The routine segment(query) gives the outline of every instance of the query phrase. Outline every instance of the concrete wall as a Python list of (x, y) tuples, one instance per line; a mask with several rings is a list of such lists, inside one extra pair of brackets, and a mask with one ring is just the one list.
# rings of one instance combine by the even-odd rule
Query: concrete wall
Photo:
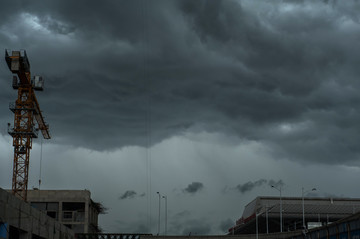
[(74, 232), (70, 229), (61, 224), (52, 218), (49, 217), (42, 212), (32, 207), (27, 203), (17, 198), (11, 194), (0, 188), (0, 224), (6, 225), (7, 239), (30, 239), (34, 238), (38, 239), (42, 238), (51, 239), (74, 239)]

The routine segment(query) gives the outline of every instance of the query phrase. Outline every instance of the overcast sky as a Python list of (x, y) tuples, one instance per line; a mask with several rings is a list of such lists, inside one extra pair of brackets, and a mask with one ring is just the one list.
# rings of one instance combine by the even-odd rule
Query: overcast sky
[[(278, 196), (279, 192), (271, 189), (270, 185), (282, 186), (284, 196), (301, 196), (301, 188), (309, 189), (317, 187), (317, 196), (360, 197), (357, 183), (360, 179), (360, 93), (360, 52), (360, 2), (356, 0), (341, 1), (331, 0), (241, 0), (151, 0), (97, 1), (83, 0), (29, 1), (13, 0), (0, 2), (0, 45), (3, 49), (26, 50), (29, 57), (32, 75), (42, 75), (45, 80), (45, 90), (36, 94), (53, 138), (43, 142), (41, 173), (41, 189), (90, 189), (93, 199), (108, 208), (108, 213), (99, 217), (101, 228), (107, 232), (144, 232), (157, 233), (158, 191), (168, 199), (168, 234), (180, 235), (195, 234), (223, 234), (241, 216), (244, 206), (258, 196)], [(0, 65), (0, 188), (11, 188), (13, 150), (11, 137), (7, 133), (7, 122), (13, 122), (13, 114), (8, 108), (10, 102), (14, 102), (17, 96), (11, 85), (12, 75), (3, 59)], [(38, 186), (40, 174), (40, 139), (35, 139), (30, 159), (29, 188)], [(164, 199), (161, 199), (161, 232), (164, 231)]]

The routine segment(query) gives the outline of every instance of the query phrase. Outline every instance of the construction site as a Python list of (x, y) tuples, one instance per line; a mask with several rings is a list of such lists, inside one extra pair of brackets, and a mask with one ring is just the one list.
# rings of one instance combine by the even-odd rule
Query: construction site
[[(11, 51), (5, 50), (5, 60), (10, 71), (14, 74), (12, 80), (12, 88), (17, 91), (17, 98), (15, 103), (10, 103), (10, 109), (14, 114), (14, 125), (8, 124), (8, 133), (12, 136), (14, 151), (13, 166), (12, 189), (8, 191), (1, 190), (0, 228), (1, 228), (0, 238), (73, 238), (75, 233), (96, 233), (100, 232), (98, 225), (98, 215), (104, 212), (104, 207), (99, 203), (92, 201), (90, 191), (84, 190), (28, 190), (29, 166), (30, 154), (33, 139), (39, 137), (39, 130), (44, 139), (51, 139), (49, 127), (45, 120), (36, 97), (35, 91), (43, 91), (44, 80), (39, 76), (31, 77), (30, 67), (30, 63), (27, 56), (26, 51)], [(39, 180), (39, 187), (41, 184), (41, 180)], [(50, 235), (49, 231), (54, 231)]]

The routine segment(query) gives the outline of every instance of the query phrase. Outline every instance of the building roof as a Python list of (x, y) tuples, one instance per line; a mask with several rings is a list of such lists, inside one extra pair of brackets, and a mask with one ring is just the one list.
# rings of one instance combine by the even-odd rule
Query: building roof
[[(319, 222), (323, 223), (335, 221), (358, 212), (360, 211), (360, 198), (332, 198), (304, 197), (304, 213), (306, 222)], [(251, 228), (250, 231), (254, 228), (251, 224), (255, 223), (256, 215), (257, 215), (259, 222), (267, 220), (267, 222), (278, 224), (275, 228), (280, 228), (279, 218), (280, 216), (280, 197), (258, 197), (245, 206), (245, 207), (241, 218), (236, 221), (236, 225), (228, 230), (230, 231), (234, 230), (239, 232), (244, 231), (250, 232), (245, 228)], [(303, 206), (303, 202), (302, 197), (282, 197), (281, 200), (283, 223), (283, 228), (290, 227), (294, 228), (302, 226)]]

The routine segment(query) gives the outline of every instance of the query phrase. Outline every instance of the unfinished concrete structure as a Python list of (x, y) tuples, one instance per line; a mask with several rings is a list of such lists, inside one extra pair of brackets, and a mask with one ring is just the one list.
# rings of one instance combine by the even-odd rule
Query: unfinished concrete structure
[(40, 239), (44, 238), (51, 239), (75, 239), (74, 231), (70, 229), (44, 213), (32, 207), (27, 203), (8, 192), (0, 188), (0, 239)]
[[(241, 218), (237, 220), (235, 225), (229, 229), (229, 234), (255, 234), (257, 228), (259, 233), (273, 233), (280, 232), (283, 228), (283, 232), (290, 231), (296, 231), (305, 227), (306, 230), (315, 227), (326, 225), (359, 212), (360, 210), (360, 198), (341, 198), (291, 197), (281, 197), (281, 201), (279, 197), (256, 197), (253, 201), (246, 205)], [(280, 221), (282, 222), (282, 226), (280, 225)]]
[(49, 216), (55, 219), (66, 226), (71, 229), (76, 233), (95, 233), (100, 231), (98, 224), (98, 215), (104, 211), (104, 209), (100, 203), (97, 203), (92, 200), (90, 191), (86, 190), (28, 190), (28, 201), (32, 207), (36, 208), (44, 212)]

